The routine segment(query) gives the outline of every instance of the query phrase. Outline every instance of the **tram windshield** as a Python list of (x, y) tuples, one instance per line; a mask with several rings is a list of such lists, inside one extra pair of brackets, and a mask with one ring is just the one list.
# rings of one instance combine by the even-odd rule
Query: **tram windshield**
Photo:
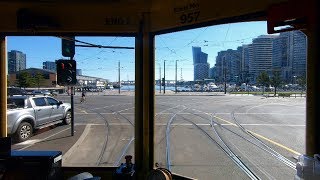
[[(155, 36), (155, 104), (154, 163), (156, 167), (166, 168), (175, 173), (198, 179), (233, 179), (237, 176), (241, 179), (284, 179), (293, 178), (298, 155), (305, 154), (306, 81), (307, 37), (301, 30), (268, 35), (266, 21), (217, 25)], [(7, 110), (8, 122), (8, 132), (14, 139), (12, 150), (58, 150), (63, 152), (63, 166), (86, 166), (95, 167), (118, 166), (123, 162), (126, 155), (134, 155), (135, 97), (135, 37), (120, 37), (75, 36), (75, 54), (72, 59), (76, 61), (76, 85), (60, 85), (57, 76), (58, 60), (71, 60), (61, 55), (61, 42), (64, 37), (28, 36), (8, 36), (7, 40), (8, 62), (8, 88), (18, 88), (24, 90), (25, 94), (8, 94), (8, 99), (27, 98), (28, 105), (21, 108), (11, 108)], [(28, 114), (28, 119), (19, 119), (19, 113)], [(73, 114), (71, 108), (73, 102)]]
[(155, 152), (155, 160), (158, 166), (167, 168), (172, 172), (199, 179), (232, 179), (236, 177), (242, 179), (283, 179), (295, 177), (295, 165), (298, 155), (305, 153), (305, 134), (306, 100), (305, 96), (306, 84), (306, 56), (307, 52), (306, 36), (300, 31), (286, 32), (268, 36), (266, 22), (261, 22), (248, 22), (219, 25), (160, 35), (156, 36), (156, 60), (155, 79), (156, 83)]

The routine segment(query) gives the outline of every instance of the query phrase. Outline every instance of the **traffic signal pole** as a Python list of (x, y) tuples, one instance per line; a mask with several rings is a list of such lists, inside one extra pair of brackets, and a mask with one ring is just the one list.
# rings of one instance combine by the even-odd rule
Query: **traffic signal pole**
[(164, 87), (163, 92), (165, 95), (165, 85), (166, 87), (165, 78), (165, 59), (164, 62), (164, 80), (163, 84), (164, 82)]
[[(74, 136), (74, 86), (71, 86), (71, 136)], [(70, 60), (73, 60), (73, 57), (70, 57)]]
[(74, 88), (75, 87), (71, 86), (71, 136), (74, 136)]
[(159, 79), (160, 91), (160, 95), (161, 93), (162, 84), (161, 79), (161, 67), (159, 63)]
[(175, 93), (177, 93), (177, 61), (179, 60), (176, 60), (175, 67)]
[(119, 91), (118, 89), (120, 95), (121, 82), (120, 79), (120, 60), (118, 63), (118, 74), (119, 82), (118, 80), (119, 87)]

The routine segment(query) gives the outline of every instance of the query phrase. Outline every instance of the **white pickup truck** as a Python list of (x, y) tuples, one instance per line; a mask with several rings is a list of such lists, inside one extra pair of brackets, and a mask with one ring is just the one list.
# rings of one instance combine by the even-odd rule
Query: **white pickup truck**
[(32, 136), (34, 130), (49, 126), (63, 122), (65, 124), (70, 124), (71, 120), (71, 105), (68, 103), (64, 103), (55, 99), (51, 97), (43, 96), (9, 96), (7, 100), (8, 108), (7, 113), (8, 123), (8, 134), (12, 136), (16, 142), (21, 142), (26, 140)]

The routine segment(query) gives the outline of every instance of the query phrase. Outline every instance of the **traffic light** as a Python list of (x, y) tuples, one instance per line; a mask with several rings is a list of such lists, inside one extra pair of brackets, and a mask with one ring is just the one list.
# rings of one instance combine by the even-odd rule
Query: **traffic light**
[(75, 37), (74, 36), (72, 37), (67, 37), (67, 39), (62, 39), (62, 55), (65, 57), (74, 57), (75, 53), (75, 40), (74, 42)]
[(165, 78), (162, 78), (162, 81), (161, 86), (165, 86)]
[(76, 76), (76, 61), (74, 60), (58, 60), (56, 61), (57, 73), (57, 84), (64, 86), (67, 85), (76, 85), (77, 81)]

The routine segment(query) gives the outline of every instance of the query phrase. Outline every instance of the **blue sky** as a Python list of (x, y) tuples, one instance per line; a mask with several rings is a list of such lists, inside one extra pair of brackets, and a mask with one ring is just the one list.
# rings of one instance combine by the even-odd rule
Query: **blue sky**
[[(267, 34), (267, 26), (266, 22), (247, 22), (245, 23), (240, 23), (220, 25), (201, 28), (185, 31), (160, 35), (156, 36), (156, 48), (155, 52), (156, 66), (156, 71), (155, 78), (159, 79), (159, 67), (161, 67), (163, 78), (163, 61), (166, 60), (166, 79), (171, 80), (175, 80), (175, 61), (178, 60), (178, 81), (181, 77), (181, 67), (183, 80), (193, 80), (192, 50), (192, 46), (197, 46), (201, 47), (202, 51), (208, 54), (208, 60), (210, 67), (214, 66), (217, 53), (222, 50), (231, 49), (235, 49), (243, 44), (248, 44), (252, 42), (252, 39), (260, 35)], [(77, 68), (82, 69), (83, 75), (87, 75), (104, 78), (114, 81), (118, 81), (118, 60), (121, 64), (121, 80), (134, 80), (134, 50), (122, 49), (106, 49), (92, 48), (76, 47), (76, 54), (74, 58), (77, 62)], [(42, 68), (42, 62), (47, 61), (52, 61), (63, 58), (61, 54), (61, 39), (54, 37), (10, 37), (7, 38), (8, 51), (13, 50), (19, 50), (26, 54), (27, 58), (27, 68), (31, 67)], [(119, 46), (134, 47), (134, 38), (130, 37), (76, 37), (76, 39), (94, 44), (109, 46)]]

